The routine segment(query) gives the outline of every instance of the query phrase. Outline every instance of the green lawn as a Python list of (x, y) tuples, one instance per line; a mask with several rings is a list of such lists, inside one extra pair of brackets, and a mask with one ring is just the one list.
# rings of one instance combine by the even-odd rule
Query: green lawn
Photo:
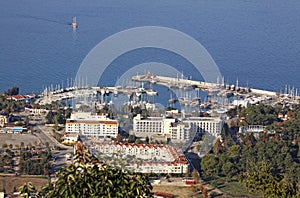
[(240, 182), (236, 181), (231, 181), (227, 183), (225, 182), (225, 178), (218, 178), (218, 179), (208, 182), (209, 183), (213, 186), (219, 189), (224, 193), (225, 197), (243, 197), (256, 198), (263, 197), (258, 194), (248, 192), (246, 188)]
[(257, 194), (249, 193), (245, 187), (241, 184), (238, 182), (232, 182), (224, 184), (224, 188), (223, 186), (220, 190), (227, 194), (228, 195), (234, 197), (242, 197), (240, 196), (247, 197), (252, 197), (250, 198), (258, 197), (262, 197)]

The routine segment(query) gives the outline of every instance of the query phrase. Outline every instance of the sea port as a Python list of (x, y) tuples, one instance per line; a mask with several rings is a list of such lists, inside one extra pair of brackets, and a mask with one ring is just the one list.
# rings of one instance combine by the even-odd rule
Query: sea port
[[(185, 97), (185, 93), (192, 90), (197, 91), (201, 90), (205, 92), (210, 96), (214, 96), (222, 98), (227, 98), (232, 97), (240, 99), (235, 101), (241, 104), (245, 101), (252, 103), (257, 103), (262, 100), (268, 100), (285, 101), (295, 103), (299, 103), (300, 97), (297, 89), (286, 89), (286, 91), (282, 93), (261, 89), (246, 87), (242, 87), (237, 84), (235, 85), (227, 85), (223, 83), (215, 83), (192, 80), (181, 78), (175, 78), (149, 74), (143, 75), (139, 75), (133, 76), (131, 80), (134, 82), (156, 84), (167, 87), (171, 90), (181, 90), (183, 96), (179, 97), (175, 97), (171, 96), (168, 102), (171, 104), (177, 102), (184, 106), (207, 106), (208, 103), (201, 102), (201, 98), (197, 97), (191, 98)], [(86, 98), (100, 96), (100, 101), (104, 102), (105, 96), (112, 95), (116, 97), (119, 95), (124, 95), (129, 98), (140, 98), (141, 95), (154, 96), (159, 95), (158, 91), (149, 88), (145, 88), (142, 86), (126, 86), (104, 87), (89, 87), (85, 85), (79, 85), (74, 82), (73, 86), (64, 88), (58, 84), (54, 89), (52, 85), (44, 89), (43, 93), (40, 94), (41, 97), (37, 101), (38, 103), (45, 104), (58, 101), (79, 98)], [(226, 104), (230, 107), (232, 104)]]

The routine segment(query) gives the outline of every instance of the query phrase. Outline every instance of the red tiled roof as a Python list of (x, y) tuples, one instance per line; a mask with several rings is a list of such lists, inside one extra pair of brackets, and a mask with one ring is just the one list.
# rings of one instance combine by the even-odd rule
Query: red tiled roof
[(42, 150), (33, 150), (34, 153), (38, 153), (37, 154), (42, 152)]
[(79, 123), (94, 124), (118, 124), (118, 122), (117, 121), (107, 120), (67, 120), (66, 122), (67, 124), (74, 123)]
[(164, 163), (170, 165), (175, 164), (173, 165), (182, 164), (187, 164), (187, 161), (184, 155), (177, 152), (175, 148), (171, 146), (160, 145), (148, 144), (144, 144), (126, 143), (122, 143), (116, 142), (112, 143), (106, 142), (93, 142), (92, 144), (93, 146), (102, 145), (113, 145), (123, 147), (135, 148), (133, 147), (142, 148), (152, 148), (156, 149), (160, 148), (166, 148), (173, 157), (174, 160), (170, 162), (143, 162), (143, 164), (152, 164), (157, 163), (159, 164)]
[(17, 96), (12, 96), (13, 99), (20, 100), (27, 98), (26, 97), (22, 95), (15, 95)]
[(172, 198), (175, 196), (173, 194), (162, 192), (155, 192), (155, 195), (158, 196), (166, 198)]
[(36, 95), (32, 93), (33, 94), (28, 94), (27, 96), (31, 98), (35, 97)]

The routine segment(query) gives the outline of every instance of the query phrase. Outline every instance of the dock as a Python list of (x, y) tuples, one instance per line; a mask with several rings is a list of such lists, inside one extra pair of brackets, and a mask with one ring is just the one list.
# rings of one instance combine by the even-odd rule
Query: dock
[(246, 93), (250, 93), (254, 95), (256, 95), (274, 97), (278, 96), (278, 93), (271, 91), (264, 90), (260, 89), (249, 88), (232, 85), (231, 86), (223, 84), (207, 82), (191, 80), (180, 78), (175, 78), (162, 76), (154, 75), (137, 75), (132, 77), (132, 80), (138, 82), (146, 82), (168, 86), (169, 88), (190, 89), (200, 89), (204, 91), (208, 92), (212, 91), (216, 89), (227, 89), (227, 90), (232, 92), (236, 95), (242, 95)]
[[(266, 98), (266, 97), (300, 102), (300, 96), (296, 94), (281, 94), (277, 92), (260, 89), (244, 87), (239, 86), (238, 83), (235, 85), (227, 85), (223, 83), (218, 83), (199, 81), (187, 79), (176, 77), (177, 78), (171, 77), (161, 76), (148, 73), (149, 74), (143, 75), (137, 75), (132, 77), (132, 81), (144, 83), (157, 84), (165, 86), (172, 90), (173, 89), (179, 89), (184, 91), (195, 90), (202, 90), (206, 92), (210, 95), (227, 96), (237, 96), (246, 97), (257, 96)], [(58, 101), (79, 98), (84, 97), (99, 96), (103, 97), (108, 95), (112, 95), (117, 96), (118, 94), (125, 95), (129, 98), (136, 97), (140, 97), (141, 95), (154, 96), (158, 95), (158, 92), (149, 88), (138, 87), (130, 86), (122, 86), (100, 87), (76, 86), (73, 85), (72, 87), (61, 88), (58, 85), (55, 90), (52, 86), (43, 90), (42, 97), (36, 102), (44, 104), (47, 104)], [(181, 98), (178, 98), (179, 103)]]

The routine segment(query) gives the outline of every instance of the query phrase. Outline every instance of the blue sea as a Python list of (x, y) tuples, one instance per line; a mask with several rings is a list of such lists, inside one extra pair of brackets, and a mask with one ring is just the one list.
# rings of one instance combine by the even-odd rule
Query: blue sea
[[(106, 38), (118, 32), (131, 28), (145, 26), (159, 26), (172, 28), (182, 32), (194, 38), (206, 48), (216, 63), (228, 84), (234, 84), (238, 78), (240, 86), (241, 85), (269, 90), (278, 91), (288, 85), (300, 88), (300, 13), (300, 0), (294, 0), (283, 1), (279, 0), (266, 1), (256, 0), (229, 0), (225, 1), (203, 0), (154, 0), (150, 1), (134, 0), (91, 0), (87, 1), (77, 0), (6, 0), (0, 0), (0, 93), (13, 86), (19, 86), (21, 93), (40, 93), (43, 87), (58, 84), (68, 85), (67, 79), (75, 78), (78, 69), (86, 55), (100, 42)], [(130, 51), (117, 58), (109, 65), (98, 85), (112, 86), (122, 74), (134, 66), (148, 62), (155, 62), (171, 65), (188, 76), (193, 75), (193, 79), (202, 79), (190, 62), (172, 52), (156, 49), (147, 48)], [(77, 17), (78, 28), (74, 31), (70, 26), (73, 16)]]

